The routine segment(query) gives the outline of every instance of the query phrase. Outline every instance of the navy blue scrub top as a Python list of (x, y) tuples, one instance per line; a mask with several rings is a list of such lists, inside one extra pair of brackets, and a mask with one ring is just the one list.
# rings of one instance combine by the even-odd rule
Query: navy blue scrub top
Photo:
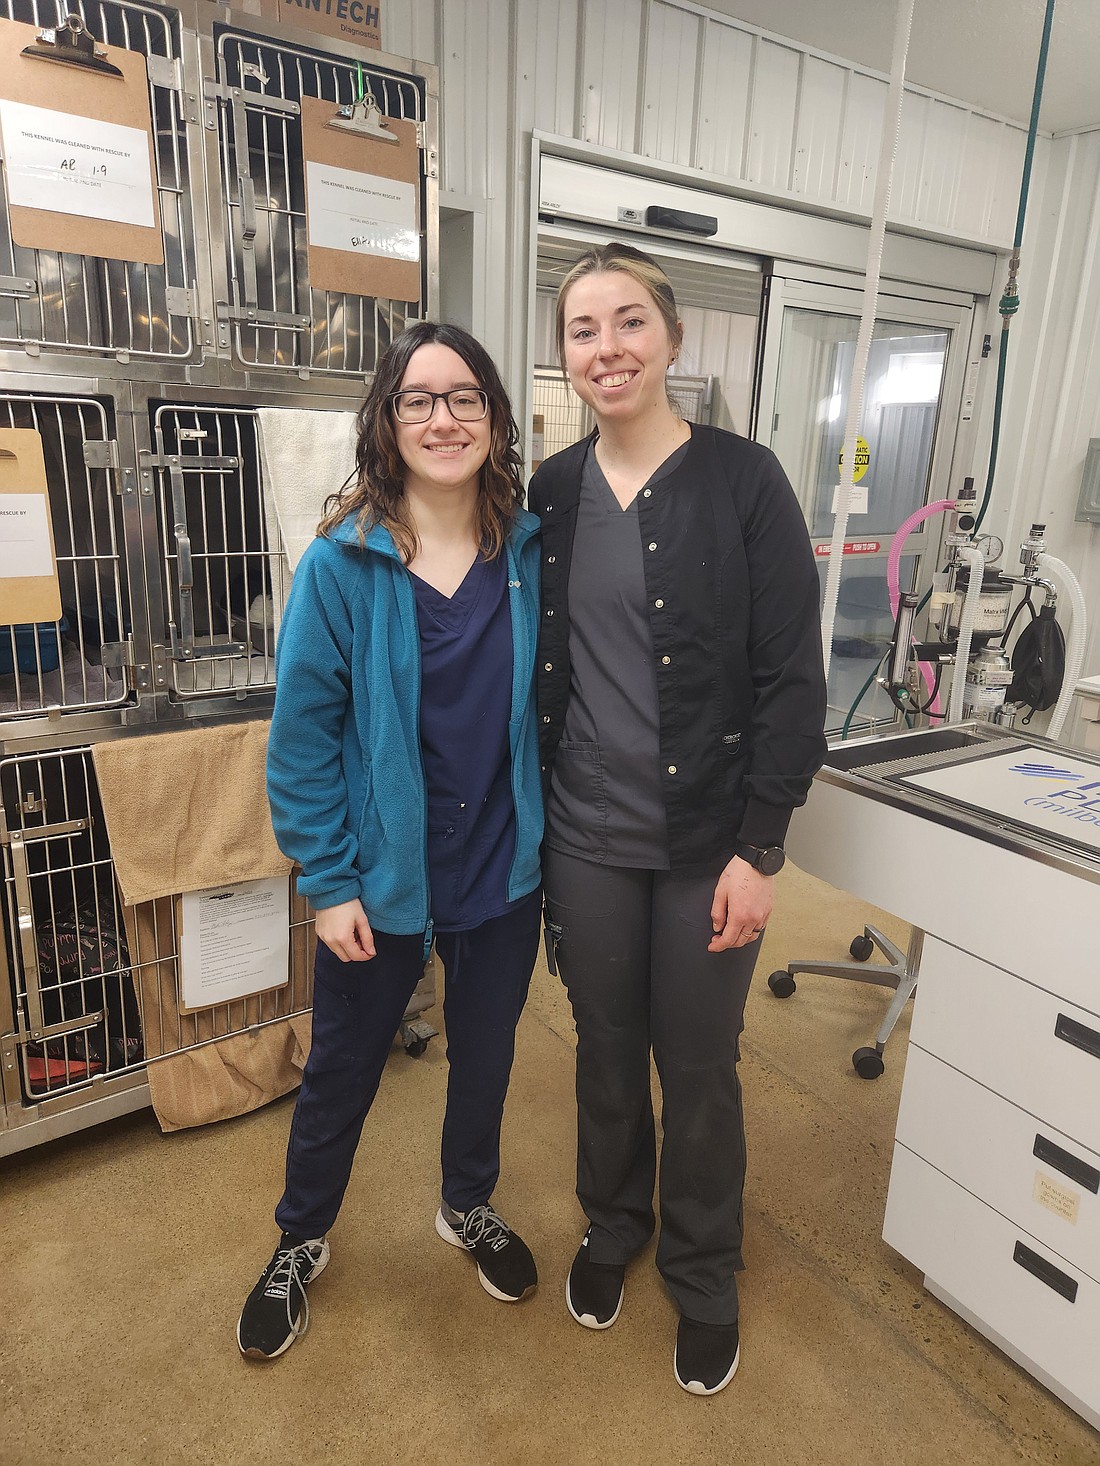
[(432, 919), (438, 931), (465, 931), (508, 910), (507, 883), (515, 852), (516, 835), (509, 739), (513, 658), (511, 622), (508, 600), (505, 555), (487, 562), (479, 555), (453, 596), (447, 597), (413, 573), (422, 663), (420, 734), (427, 793), (429, 878)]

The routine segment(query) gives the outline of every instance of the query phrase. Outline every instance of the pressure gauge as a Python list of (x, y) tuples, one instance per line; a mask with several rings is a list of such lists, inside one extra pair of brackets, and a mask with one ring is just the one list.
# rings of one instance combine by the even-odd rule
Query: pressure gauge
[(974, 543), (976, 548), (980, 550), (987, 565), (997, 562), (1004, 553), (1004, 541), (999, 537), (992, 534), (983, 534), (976, 539)]

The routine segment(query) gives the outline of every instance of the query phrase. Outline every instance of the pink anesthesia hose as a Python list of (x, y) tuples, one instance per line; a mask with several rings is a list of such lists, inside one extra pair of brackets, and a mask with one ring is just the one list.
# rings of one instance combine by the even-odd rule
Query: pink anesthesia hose
[[(920, 524), (935, 514), (955, 509), (958, 501), (943, 499), (929, 504), (918, 510), (902, 523), (894, 535), (888, 557), (887, 572), (891, 611), (892, 616), (896, 619), (900, 597), (899, 570), (903, 546), (910, 533)], [(935, 673), (931, 664), (921, 662), (918, 666), (930, 694), (935, 686)], [(929, 706), (929, 713), (936, 713), (941, 709), (938, 691)]]

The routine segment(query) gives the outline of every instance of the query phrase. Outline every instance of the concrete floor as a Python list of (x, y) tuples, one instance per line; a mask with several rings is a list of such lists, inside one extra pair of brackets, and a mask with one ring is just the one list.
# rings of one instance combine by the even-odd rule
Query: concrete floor
[(566, 1315), (561, 1293), (583, 1223), (573, 1195), (572, 1022), (560, 986), (540, 968), (524, 1015), (506, 1123), (504, 1176), (494, 1200), (534, 1248), (543, 1280), (536, 1296), (511, 1308), (483, 1293), (469, 1260), (434, 1237), (438, 1141), (447, 1069), (441, 1039), (418, 1062), (395, 1050), (367, 1129), (326, 1274), (313, 1289), (310, 1332), (272, 1366), (244, 1363), (233, 1339), (238, 1308), (269, 1255), (292, 1097), (251, 1116), (207, 1129), (162, 1137), (148, 1111), (0, 1162), (0, 1229), (8, 1262), (0, 1343), (0, 1461), (4, 1466), (339, 1463), (707, 1463), (845, 1466), (852, 1461), (930, 1466), (1100, 1462), (1100, 1437), (923, 1290), (919, 1275), (879, 1238), (907, 1035), (904, 1022), (888, 1050), (886, 1075), (868, 1084), (849, 1069), (851, 1050), (872, 1038), (886, 999), (882, 990), (821, 978), (800, 978), (796, 998), (781, 1004), (766, 989), (766, 973), (796, 956), (841, 956), (865, 919), (876, 919), (904, 945), (904, 929), (796, 871), (786, 871), (751, 995), (742, 1054), (750, 1154), (742, 1301), (743, 1362), (733, 1385), (713, 1400), (686, 1396), (670, 1373), (676, 1315), (647, 1254), (631, 1270), (622, 1318), (606, 1334), (581, 1330)]

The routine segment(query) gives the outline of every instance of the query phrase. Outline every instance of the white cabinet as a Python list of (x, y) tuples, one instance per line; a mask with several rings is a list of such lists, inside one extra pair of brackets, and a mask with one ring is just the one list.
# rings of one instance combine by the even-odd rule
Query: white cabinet
[(799, 867), (906, 920), (925, 934), (883, 1233), (885, 1240), (923, 1270), (928, 1288), (1100, 1430), (1100, 842), (1096, 821), (1100, 760), (1033, 736), (978, 723), (845, 744), (832, 752), (787, 834), (786, 849)]
[(1094, 1425), (1100, 1426), (1097, 1362), (1100, 1358), (1100, 1284), (1059, 1257), (1023, 1229), (900, 1144), (895, 1151), (884, 1234), (888, 1242), (923, 1270), (927, 1287), (986, 1334)]
[[(883, 1236), (926, 1273), (926, 1284), (1100, 1429), (1100, 974), (1095, 979), (1097, 1012), (1066, 1000), (1059, 987), (1070, 986), (1076, 998), (1092, 989), (1079, 967), (1065, 985), (1055, 965), (1016, 974), (930, 936), (923, 949)], [(1096, 972), (1083, 942), (1082, 967)]]

